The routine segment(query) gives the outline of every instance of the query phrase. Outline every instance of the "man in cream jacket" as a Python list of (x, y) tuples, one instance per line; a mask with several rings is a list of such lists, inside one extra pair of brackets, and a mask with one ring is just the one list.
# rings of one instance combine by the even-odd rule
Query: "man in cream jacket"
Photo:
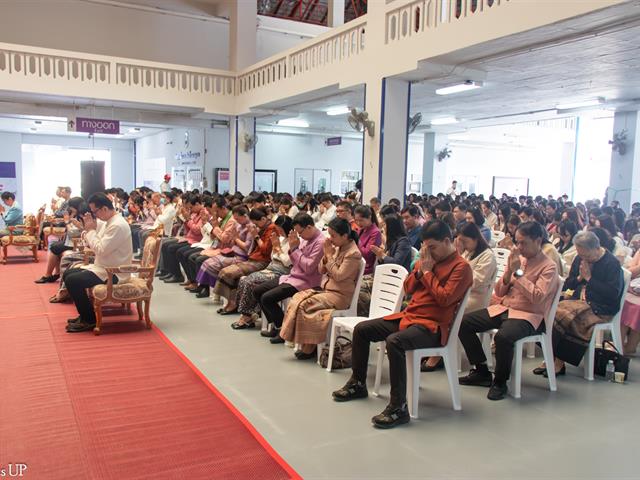
[[(116, 212), (110, 199), (103, 193), (96, 193), (89, 198), (88, 203), (92, 213), (85, 215), (83, 219), (84, 227), (82, 237), (86, 246), (95, 252), (95, 260), (93, 264), (84, 265), (79, 268), (68, 269), (63, 276), (63, 280), (79, 314), (77, 318), (69, 320), (66, 331), (70, 333), (88, 331), (94, 328), (96, 321), (92, 304), (86, 293), (86, 289), (108, 282), (106, 268), (132, 264), (132, 251), (131, 232), (128, 224), (124, 217)], [(114, 277), (114, 283), (127, 278), (129, 274), (120, 274)], [(101, 221), (99, 226), (96, 219)]]

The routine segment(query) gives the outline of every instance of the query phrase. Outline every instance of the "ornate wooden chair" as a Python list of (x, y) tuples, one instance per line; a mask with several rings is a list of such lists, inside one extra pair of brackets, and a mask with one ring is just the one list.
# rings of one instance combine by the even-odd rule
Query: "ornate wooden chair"
[[(106, 268), (108, 279), (106, 284), (93, 287), (92, 292), (93, 301), (96, 318), (96, 325), (94, 329), (94, 334), (99, 335), (101, 330), (102, 318), (102, 306), (108, 303), (115, 303), (125, 305), (136, 303), (139, 320), (145, 320), (147, 328), (151, 328), (151, 322), (149, 314), (151, 297), (153, 290), (152, 284), (156, 266), (160, 251), (161, 239), (150, 235), (146, 240), (141, 263), (113, 268)], [(133, 274), (129, 279), (114, 284), (112, 275), (125, 273)]]
[(38, 256), (37, 252), (39, 244), (38, 234), (39, 230), (38, 219), (33, 215), (25, 215), (23, 225), (10, 226), (6, 228), (10, 234), (1, 238), (0, 241), (2, 246), (3, 256), (2, 263), (6, 265), (8, 256), (8, 249), (10, 246), (19, 247), (31, 250), (34, 262), (38, 262)]

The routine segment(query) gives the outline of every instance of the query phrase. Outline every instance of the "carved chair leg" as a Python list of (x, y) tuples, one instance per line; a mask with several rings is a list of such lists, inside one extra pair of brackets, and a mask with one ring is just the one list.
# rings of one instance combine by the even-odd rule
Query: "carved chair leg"
[(33, 245), (32, 247), (32, 251), (35, 263), (38, 263), (39, 259), (38, 260), (37, 245)]
[(151, 328), (151, 322), (149, 313), (150, 309), (150, 298), (144, 301), (144, 311), (146, 324), (146, 328), (149, 329)]
[(136, 301), (136, 308), (138, 315), (138, 319), (140, 322), (143, 321), (144, 316), (143, 307), (143, 303), (142, 301), (138, 301), (137, 303)]
[(102, 319), (102, 308), (101, 304), (97, 303), (94, 305), (94, 309), (96, 320), (96, 324), (93, 331), (95, 335), (100, 335)]
[(2, 263), (5, 264), (7, 263), (7, 251), (8, 247), (7, 245), (3, 245), (2, 250), (3, 248), (3, 256)]

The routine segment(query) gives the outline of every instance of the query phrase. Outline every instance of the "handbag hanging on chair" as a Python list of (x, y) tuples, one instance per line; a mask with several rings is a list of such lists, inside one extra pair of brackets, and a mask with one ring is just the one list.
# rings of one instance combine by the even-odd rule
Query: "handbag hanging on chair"
[[(594, 374), (602, 377), (606, 377), (606, 367), (609, 360), (612, 360), (615, 367), (615, 372), (623, 372), (625, 375), (625, 380), (628, 380), (629, 362), (631, 360), (620, 353), (612, 342), (608, 341), (604, 341), (602, 347), (603, 348), (595, 348)], [(614, 350), (606, 349), (605, 347), (608, 343)]]

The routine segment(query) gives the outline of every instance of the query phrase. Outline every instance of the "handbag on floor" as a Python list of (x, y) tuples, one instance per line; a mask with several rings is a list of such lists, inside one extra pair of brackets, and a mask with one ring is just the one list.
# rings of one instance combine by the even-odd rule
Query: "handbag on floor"
[[(625, 375), (625, 380), (628, 380), (629, 363), (630, 359), (621, 354), (616, 348), (612, 342), (608, 341), (604, 341), (602, 347), (603, 348), (595, 348), (594, 374), (602, 377), (606, 377), (606, 367), (609, 360), (613, 360), (616, 372), (623, 372)], [(605, 347), (608, 343), (614, 350), (606, 349)]]
[[(331, 369), (339, 369), (350, 368), (352, 365), (352, 344), (351, 340), (343, 336), (337, 336), (335, 344), (334, 355)], [(325, 345), (322, 349), (320, 356), (320, 364), (322, 368), (327, 368), (329, 352), (329, 345)]]

